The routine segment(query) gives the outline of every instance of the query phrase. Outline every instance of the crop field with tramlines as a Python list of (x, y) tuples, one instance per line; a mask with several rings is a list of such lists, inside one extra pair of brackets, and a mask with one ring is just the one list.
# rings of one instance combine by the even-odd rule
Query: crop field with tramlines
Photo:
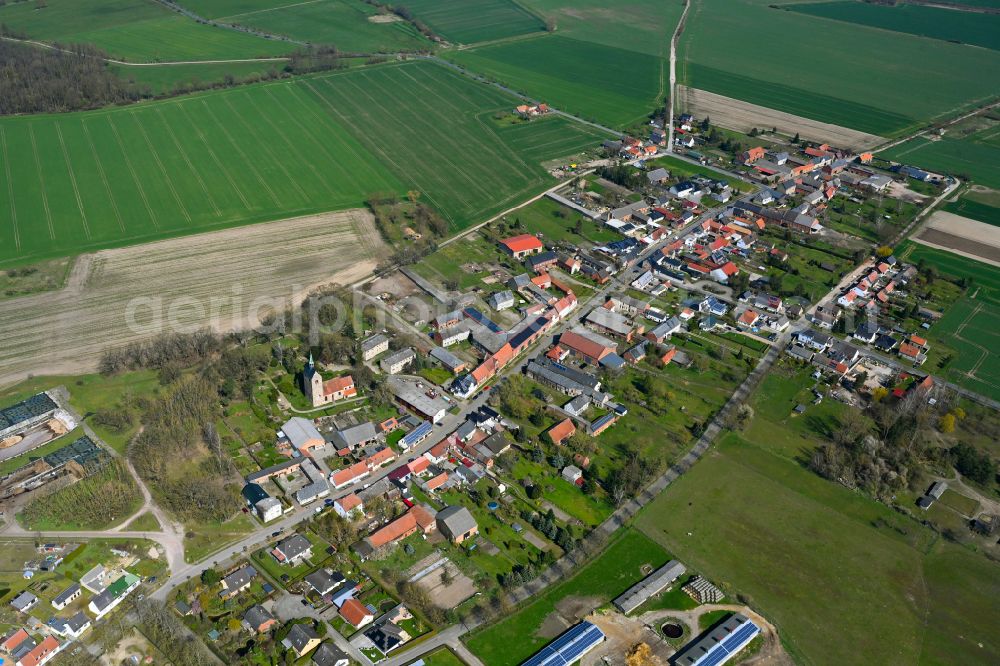
[(248, 26), (272, 33), (315, 44), (330, 44), (347, 53), (369, 53), (383, 51), (411, 51), (427, 49), (431, 46), (430, 41), (418, 33), (411, 23), (401, 20), (373, 21), (369, 18), (379, 13), (376, 8), (359, 0), (311, 0), (307, 2), (296, 2), (289, 0), (254, 0), (250, 2), (233, 2), (229, 0), (183, 0), (181, 4), (203, 16), (225, 23)]
[(561, 122), (558, 138), (548, 122), (532, 123), (510, 136), (498, 131), (488, 116), (512, 107), (516, 99), (432, 63), (419, 62), (323, 75), (191, 96), (137, 106), (74, 114), (3, 118), (0, 127), (0, 265), (248, 223), (358, 206), (372, 193), (420, 191), (457, 229), (511, 205), (549, 180), (539, 162), (600, 143), (594, 129), (578, 123)]
[(498, 39), (545, 30), (545, 26), (541, 19), (512, 0), (408, 0), (404, 6), (439, 35), (450, 41), (465, 44)]
[(203, 24), (170, 10), (154, 0), (46, 0), (46, 3), (26, 2), (8, 2), (0, 8), (0, 22), (12, 30), (25, 33), (32, 39), (65, 44), (90, 43), (119, 59), (141, 62), (252, 58), (285, 54), (296, 47), (285, 42), (270, 40), (243, 32)]

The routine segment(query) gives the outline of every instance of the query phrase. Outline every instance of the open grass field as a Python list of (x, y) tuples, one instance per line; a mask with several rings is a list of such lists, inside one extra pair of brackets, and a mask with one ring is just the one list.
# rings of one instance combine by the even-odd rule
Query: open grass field
[(298, 40), (318, 44), (331, 44), (346, 53), (369, 53), (385, 51), (410, 51), (430, 48), (431, 42), (418, 33), (412, 25), (405, 21), (373, 22), (368, 19), (379, 12), (376, 8), (358, 0), (311, 0), (303, 3), (290, 0), (259, 0), (247, 3), (236, 3), (225, 0), (185, 0), (182, 4), (201, 15), (221, 22), (252, 27), (269, 33), (282, 35)]
[(943, 42), (934, 43), (934, 58), (927, 58), (927, 39), (770, 8), (768, 0), (693, 0), (679, 54), (679, 78), (687, 85), (783, 111), (884, 136), (898, 135), (927, 120), (943, 117), (996, 96), (995, 82), (1000, 76), (1000, 52)]
[(971, 278), (974, 282), (965, 295), (956, 301), (927, 334), (932, 343), (930, 365), (935, 360), (951, 354), (951, 360), (943, 370), (932, 370), (948, 380), (989, 397), (1000, 400), (1000, 357), (995, 353), (1000, 340), (1000, 269), (995, 267), (944, 251), (915, 244), (907, 244), (899, 255), (913, 264), (923, 259), (944, 275)]
[(820, 18), (832, 19), (891, 31), (911, 34), (934, 39), (967, 44), (992, 49), (1000, 49), (1000, 15), (965, 12), (933, 7), (904, 4), (896, 6), (880, 5), (850, 0), (836, 0), (831, 2), (812, 2), (786, 5), (782, 8)]
[(286, 62), (271, 60), (223, 63), (198, 63), (174, 65), (120, 65), (112, 64), (108, 66), (121, 78), (142, 86), (148, 86), (153, 94), (169, 93), (177, 87), (197, 83), (223, 82), (228, 74), (238, 81), (242, 81), (265, 75), (272, 70), (281, 71)]
[[(542, 595), (495, 624), (468, 637), (465, 642), (483, 662), (492, 666), (512, 666), (522, 662), (562, 631), (556, 627), (567, 628), (576, 621), (570, 611), (574, 599), (589, 602), (587, 606), (597, 606), (612, 599), (643, 577), (640, 569), (645, 563), (657, 568), (669, 560), (666, 552), (654, 541), (634, 529), (626, 529), (599, 557), (583, 567), (570, 579), (550, 589)], [(569, 622), (560, 622), (560, 617)]]
[(602, 0), (525, 0), (524, 4), (528, 5), (541, 15), (555, 22), (558, 34), (589, 42), (626, 49), (653, 56), (663, 56), (668, 53), (669, 39), (680, 17), (683, 7), (681, 0), (616, 0), (613, 4)]
[(513, 0), (407, 0), (405, 5), (419, 20), (424, 22), (437, 34), (451, 42), (469, 44), (543, 31), (545, 26), (541, 19)]
[(990, 134), (983, 132), (960, 139), (946, 137), (932, 140), (922, 136), (910, 140), (879, 154), (885, 158), (918, 166), (934, 171), (970, 178), (976, 183), (1000, 190), (1000, 128), (993, 128)]
[(636, 525), (689, 565), (750, 598), (755, 606), (778, 626), (783, 643), (798, 663), (819, 664), (866, 663), (922, 664), (947, 663), (994, 663), (1000, 656), (1000, 643), (991, 629), (1000, 619), (991, 600), (998, 592), (997, 566), (983, 557), (936, 540), (935, 535), (916, 523), (815, 475), (772, 449), (769, 437), (760, 444), (731, 435), (640, 514)]
[[(484, 87), (433, 63), (422, 62), (371, 68), (200, 94), (157, 103), (77, 114), (4, 118), (0, 126), (0, 232), (0, 266), (88, 250), (261, 221), (358, 206), (372, 193), (418, 190), (458, 229), (515, 203), (518, 198), (543, 186), (549, 180), (539, 161), (576, 152), (601, 140), (593, 128), (556, 119), (502, 132), (492, 129), (488, 116), (513, 105), (513, 99), (494, 88)], [(12, 157), (20, 156), (23, 169), (10, 166)]]
[(661, 100), (664, 69), (661, 58), (614, 47), (554, 35), (449, 53), (447, 58), (475, 72), (487, 75), (515, 90), (555, 106), (561, 110), (615, 127), (623, 127), (639, 121), (651, 112)]
[(8, 3), (0, 9), (0, 22), (35, 39), (50, 42), (91, 44), (122, 60), (141, 62), (254, 58), (281, 55), (295, 49), (287, 43), (269, 40), (246, 33), (201, 24), (168, 9), (154, 0), (48, 0), (43, 9), (34, 2)]

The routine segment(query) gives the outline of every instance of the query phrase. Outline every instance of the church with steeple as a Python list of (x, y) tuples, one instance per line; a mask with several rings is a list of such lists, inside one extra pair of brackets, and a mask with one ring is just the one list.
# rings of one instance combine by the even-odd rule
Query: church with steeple
[(324, 380), (321, 374), (316, 368), (311, 352), (308, 361), (302, 373), (302, 391), (310, 398), (312, 406), (317, 407), (338, 402), (345, 399), (355, 397), (357, 393), (352, 375), (347, 375)]

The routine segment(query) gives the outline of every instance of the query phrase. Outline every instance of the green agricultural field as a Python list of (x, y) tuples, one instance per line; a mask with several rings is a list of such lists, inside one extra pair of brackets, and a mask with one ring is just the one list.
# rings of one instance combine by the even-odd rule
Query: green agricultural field
[(0, 9), (0, 22), (13, 30), (25, 33), (32, 38), (49, 42), (92, 44), (119, 59), (144, 62), (252, 58), (281, 55), (294, 49), (291, 45), (232, 30), (205, 25), (172, 11), (154, 0), (48, 0), (43, 10), (34, 2), (8, 3)]
[(922, 136), (918, 137), (880, 153), (881, 157), (922, 167), (927, 169), (972, 179), (976, 183), (992, 188), (1000, 189), (1000, 128), (996, 127), (960, 139), (944, 138), (932, 140)]
[(663, 59), (622, 49), (554, 35), (445, 54), (449, 59), (475, 72), (485, 74), (522, 93), (553, 105), (561, 110), (615, 127), (624, 127), (642, 120), (662, 101), (664, 68)]
[[(458, 229), (509, 206), (549, 181), (538, 160), (597, 143), (592, 127), (562, 122), (567, 138), (553, 138), (546, 123), (533, 124), (509, 140), (491, 126), (490, 115), (509, 109), (515, 100), (497, 89), (480, 85), (435, 63), (419, 62), (370, 68), (200, 94), (162, 102), (76, 114), (6, 118), (0, 121), (0, 191), (0, 265), (297, 215), (358, 206), (372, 193), (418, 190)], [(23, 168), (10, 167), (14, 155), (23, 159)]]
[(427, 24), (435, 33), (452, 42), (467, 44), (510, 37), (544, 30), (545, 26), (541, 19), (527, 10), (515, 0), (407, 0), (404, 6), (414, 13), (417, 19)]
[(880, 5), (849, 0), (837, 0), (830, 2), (818, 2), (784, 5), (783, 8), (813, 16), (942, 40), (967, 44), (993, 49), (1000, 49), (1000, 15), (975, 13), (923, 6), (904, 4), (896, 6)]
[(612, 5), (605, 0), (527, 0), (524, 2), (541, 15), (555, 22), (558, 34), (581, 40), (629, 50), (653, 56), (664, 56), (668, 54), (669, 37), (674, 31), (683, 9), (683, 4), (678, 0), (616, 0)]
[[(778, 626), (783, 643), (797, 662), (814, 664), (881, 663), (887, 664), (994, 663), (1000, 658), (1000, 645), (992, 628), (1000, 621), (994, 600), (1000, 589), (998, 566), (983, 557), (938, 539), (933, 532), (885, 507), (810, 473), (798, 462), (771, 453), (771, 447), (731, 435), (724, 438), (717, 451), (699, 462), (641, 513), (636, 525), (686, 563), (727, 588), (751, 598), (751, 603)], [(934, 623), (927, 614), (943, 619)]]
[(210, 17), (220, 22), (248, 26), (264, 31), (311, 43), (334, 45), (344, 53), (364, 53), (423, 50), (430, 48), (431, 42), (418, 33), (411, 23), (404, 21), (374, 22), (368, 19), (379, 12), (376, 8), (359, 0), (312, 0), (308, 2), (291, 2), (287, 0), (257, 0), (251, 3), (234, 3), (227, 0), (184, 0), (183, 4), (202, 15)]
[(645, 563), (657, 568), (670, 559), (659, 545), (636, 530), (626, 529), (599, 557), (583, 567), (570, 579), (550, 589), (509, 616), (469, 637), (466, 642), (469, 647), (483, 662), (492, 666), (512, 666), (522, 662), (552, 639), (559, 631), (542, 634), (546, 619), (566, 612), (574, 600), (582, 600), (597, 606), (615, 597), (643, 577), (641, 568)]
[[(939, 273), (956, 278), (971, 278), (972, 285), (963, 296), (953, 303), (927, 334), (932, 344), (930, 361), (924, 365), (926, 369), (964, 387), (995, 399), (1000, 399), (1000, 358), (995, 351), (1000, 343), (1000, 269), (983, 263), (944, 251), (916, 244), (907, 244), (900, 254), (904, 260), (914, 263), (923, 260), (938, 269)], [(934, 366), (946, 357), (951, 358), (943, 369)]]
[(1000, 77), (1000, 52), (941, 42), (934, 43), (934, 58), (927, 58), (927, 39), (770, 8), (770, 0), (693, 0), (680, 50), (679, 79), (687, 85), (800, 115), (882, 135), (897, 135), (928, 120), (944, 117), (959, 109), (971, 107), (997, 95), (996, 82)]
[(945, 204), (942, 209), (946, 211), (989, 224), (996, 226), (1000, 226), (1000, 208), (989, 205), (963, 196), (958, 201)]
[(154, 95), (173, 92), (178, 86), (187, 86), (197, 84), (224, 82), (227, 76), (231, 76), (236, 82), (256, 80), (273, 70), (280, 72), (285, 65), (282, 61), (265, 60), (258, 61), (223, 63), (199, 63), (175, 65), (165, 65), (136, 66), (109, 64), (112, 71), (121, 78), (141, 86), (147, 86)]

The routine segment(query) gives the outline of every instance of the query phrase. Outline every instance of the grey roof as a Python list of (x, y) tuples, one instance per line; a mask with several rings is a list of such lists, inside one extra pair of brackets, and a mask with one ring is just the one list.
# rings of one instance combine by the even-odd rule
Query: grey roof
[[(707, 663), (701, 660), (711, 652), (713, 657), (738, 651), (742, 647), (760, 632), (760, 628), (748, 618), (740, 613), (734, 613), (721, 623), (702, 635), (698, 640), (688, 644), (672, 662), (677, 666), (695, 666), (700, 663)], [(726, 640), (748, 625), (752, 627), (743, 634), (745, 640), (735, 644), (730, 640)], [(709, 663), (723, 663), (724, 659), (714, 659)]]
[(81, 590), (79, 583), (73, 583), (53, 599), (53, 605), (64, 605), (69, 602), (70, 598), (75, 594)]
[(650, 333), (658, 340), (663, 338), (682, 328), (682, 322), (676, 317), (671, 317), (654, 328)]
[(329, 487), (328, 483), (325, 479), (321, 478), (316, 481), (302, 487), (295, 494), (296, 500), (301, 504), (307, 503), (329, 492)]
[(431, 356), (439, 361), (449, 370), (463, 366), (464, 361), (452, 353), (441, 347), (434, 347), (430, 353)]
[(514, 295), (512, 291), (508, 290), (497, 292), (490, 296), (489, 303), (494, 309), (498, 309), (505, 304), (508, 304), (507, 307), (514, 304)]
[(385, 368), (388, 368), (398, 364), (408, 362), (414, 359), (417, 356), (412, 348), (407, 348), (394, 353), (386, 357), (380, 361), (380, 365)]
[(633, 327), (631, 323), (627, 318), (620, 314), (602, 307), (598, 307), (591, 311), (586, 317), (586, 321), (618, 334), (626, 335), (632, 331)]
[(446, 411), (451, 405), (440, 397), (431, 398), (426, 394), (425, 390), (418, 387), (416, 383), (395, 378), (391, 378), (388, 384), (390, 391), (398, 398), (425, 416), (434, 418), (439, 412)]
[(477, 524), (474, 518), (467, 508), (463, 506), (453, 505), (444, 508), (436, 514), (437, 527), (449, 537), (454, 537), (463, 535), (472, 530), (477, 528)]
[(73, 633), (78, 633), (91, 622), (90, 618), (82, 611), (79, 611), (69, 618), (63, 620), (64, 625)]
[(23, 611), (37, 603), (38, 599), (35, 595), (27, 591), (23, 591), (10, 602), (10, 605), (19, 611)]
[(657, 594), (686, 572), (686, 568), (678, 560), (672, 560), (654, 572), (641, 581), (637, 583), (617, 598), (613, 602), (622, 612), (628, 614), (640, 606), (653, 595)]
[(312, 662), (317, 666), (338, 666), (344, 663), (348, 663), (349, 659), (347, 655), (332, 644), (328, 642), (323, 642), (312, 655)]
[(253, 605), (244, 614), (243, 619), (247, 624), (255, 629), (269, 620), (275, 619), (274, 617), (267, 609), (260, 605)]
[(251, 566), (247, 565), (225, 577), (223, 581), (227, 590), (237, 590), (248, 584), (257, 574), (256, 570)]
[(376, 334), (362, 341), (360, 346), (362, 351), (364, 352), (368, 351), (388, 342), (388, 337), (382, 334)]
[(332, 440), (339, 448), (348, 447), (353, 448), (359, 444), (376, 438), (376, 433), (374, 425), (367, 421), (342, 430), (335, 431), (332, 436)]
[(646, 175), (649, 182), (653, 183), (668, 179), (669, 177), (669, 173), (666, 169), (661, 167), (647, 173)]
[(295, 534), (284, 539), (278, 543), (276, 547), (284, 554), (287, 559), (293, 559), (301, 555), (311, 548), (311, 544), (308, 539), (298, 534)]
[(564, 405), (563, 409), (571, 414), (578, 415), (584, 412), (590, 405), (591, 399), (588, 395), (582, 394), (577, 396)]
[(304, 577), (305, 581), (311, 585), (319, 594), (326, 594), (334, 589), (344, 580), (344, 576), (338, 573), (334, 574), (325, 569), (320, 569)]
[(283, 425), (281, 429), (285, 436), (292, 445), (297, 449), (311, 439), (319, 439), (325, 441), (320, 433), (311, 420), (301, 417), (292, 417)]
[(289, 632), (285, 640), (299, 653), (303, 651), (311, 640), (318, 639), (319, 636), (313, 628), (307, 624), (295, 624)]

